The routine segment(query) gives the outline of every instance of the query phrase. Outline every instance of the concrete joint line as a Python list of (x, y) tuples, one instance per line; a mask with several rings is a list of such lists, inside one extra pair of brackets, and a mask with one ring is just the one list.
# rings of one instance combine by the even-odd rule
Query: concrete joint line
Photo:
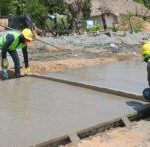
[(128, 117), (126, 116), (124, 116), (121, 118), (123, 122), (125, 125), (125, 126), (130, 127), (132, 124)]
[(76, 134), (69, 134), (69, 137), (72, 143), (76, 143), (80, 141), (80, 139), (78, 135)]
[(76, 82), (68, 81), (63, 79), (53, 78), (48, 76), (37, 74), (33, 74), (35, 73), (28, 75), (29, 76), (42, 79), (50, 80), (55, 82), (64, 83), (70, 85), (79, 87), (88, 89), (92, 90), (106, 93), (118, 96), (122, 96), (127, 98), (134, 99), (142, 101), (146, 101), (143, 97), (143, 96), (130, 93), (124, 91), (120, 91), (108, 88), (103, 87), (99, 87), (85, 84)]

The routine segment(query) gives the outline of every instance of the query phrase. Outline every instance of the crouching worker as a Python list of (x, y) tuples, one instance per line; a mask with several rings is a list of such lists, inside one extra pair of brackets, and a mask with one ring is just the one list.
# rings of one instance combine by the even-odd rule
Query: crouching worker
[(8, 53), (9, 53), (14, 63), (15, 72), (15, 76), (16, 78), (20, 77), (20, 62), (19, 57), (17, 51), (17, 49), (22, 49), (23, 56), (25, 65), (25, 72), (28, 73), (29, 69), (28, 57), (27, 44), (28, 42), (32, 41), (33, 37), (33, 34), (31, 30), (27, 28), (20, 32), (14, 31), (10, 31), (0, 37), (0, 46), (2, 59), (1, 63), (2, 69), (2, 79), (4, 80), (9, 78), (7, 67), (8, 68), (7, 52)]

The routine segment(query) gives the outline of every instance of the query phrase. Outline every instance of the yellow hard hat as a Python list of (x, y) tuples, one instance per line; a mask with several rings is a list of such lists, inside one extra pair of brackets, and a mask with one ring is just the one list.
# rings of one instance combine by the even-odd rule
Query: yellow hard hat
[(33, 34), (31, 30), (27, 28), (25, 28), (22, 32), (22, 33), (25, 38), (26, 39), (32, 41), (33, 39)]
[(146, 42), (142, 47), (142, 55), (150, 55), (150, 41), (148, 42)]

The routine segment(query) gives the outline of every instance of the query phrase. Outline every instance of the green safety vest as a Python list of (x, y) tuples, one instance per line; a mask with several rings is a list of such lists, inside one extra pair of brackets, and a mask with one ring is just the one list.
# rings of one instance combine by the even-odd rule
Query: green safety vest
[(19, 37), (21, 34), (21, 32), (14, 31), (10, 31), (6, 33), (0, 37), (0, 49), (2, 49), (2, 47), (6, 41), (6, 38), (8, 34), (12, 34), (14, 36), (14, 40), (10, 46), (9, 46), (8, 50), (10, 51), (14, 51), (14, 50), (23, 48), (27, 45), (24, 43), (19, 42)]

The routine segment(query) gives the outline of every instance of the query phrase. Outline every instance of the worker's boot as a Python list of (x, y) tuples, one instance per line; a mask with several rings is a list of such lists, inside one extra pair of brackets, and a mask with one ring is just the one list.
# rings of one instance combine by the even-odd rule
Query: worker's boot
[(2, 80), (4, 80), (8, 79), (8, 72), (7, 68), (2, 68)]
[(15, 78), (19, 78), (21, 76), (20, 72), (20, 68), (15, 68)]

